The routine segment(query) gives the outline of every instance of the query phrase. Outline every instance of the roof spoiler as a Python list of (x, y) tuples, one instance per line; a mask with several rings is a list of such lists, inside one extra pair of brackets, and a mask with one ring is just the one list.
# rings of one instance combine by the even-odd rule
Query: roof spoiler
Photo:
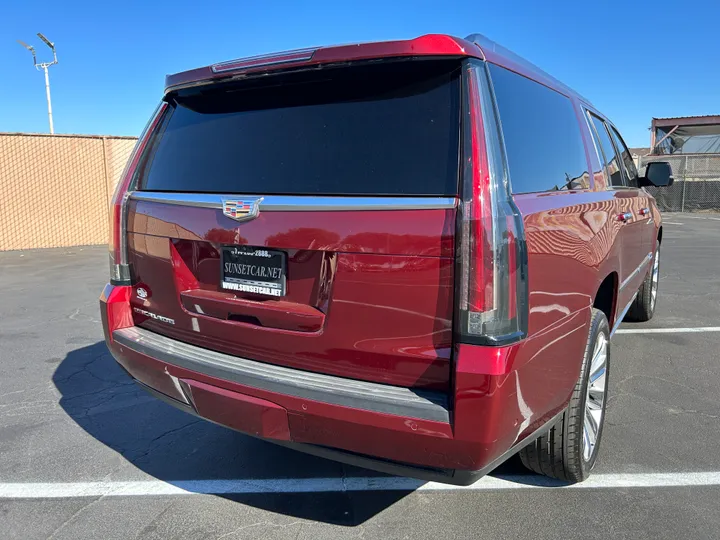
[(379, 58), (389, 58), (431, 56), (463, 57), (468, 56), (482, 58), (482, 52), (477, 45), (460, 38), (438, 34), (427, 34), (414, 39), (344, 45), (303, 49), (237, 59), (167, 76), (165, 82), (165, 93), (182, 88), (215, 83), (221, 80), (232, 80), (292, 67), (320, 67), (324, 64), (334, 64)]

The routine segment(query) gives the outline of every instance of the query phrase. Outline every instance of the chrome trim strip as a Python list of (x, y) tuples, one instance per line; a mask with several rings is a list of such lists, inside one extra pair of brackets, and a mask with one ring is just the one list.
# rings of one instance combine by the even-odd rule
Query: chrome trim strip
[(610, 333), (610, 337), (612, 337), (622, 322), (626, 314), (630, 308), (633, 302), (637, 296), (638, 292), (636, 292), (620, 314), (616, 318), (615, 322), (612, 329)]
[[(452, 197), (344, 196), (297, 196), (269, 195), (264, 197), (259, 207), (260, 211), (332, 211), (355, 210), (367, 211), (374, 210), (414, 210), (455, 208), (457, 204), (457, 199)], [(173, 205), (222, 209), (224, 199), (229, 199), (255, 198), (259, 195), (155, 192), (142, 192), (136, 191), (129, 194), (132, 200), (144, 202), (155, 202)]]
[(622, 282), (618, 290), (622, 290), (638, 273), (642, 271), (643, 267), (651, 260), (653, 256), (653, 252), (650, 252), (636, 269)]
[(130, 350), (178, 367), (263, 390), (348, 407), (412, 418), (416, 418), (449, 423), (449, 408), (447, 396), (441, 392), (425, 391), (345, 378), (269, 364), (202, 348), (136, 327), (131, 327), (113, 331), (113, 340), (119, 345)]
[(223, 209), (223, 200), (229, 196), (199, 194), (170, 193), (162, 192), (145, 192), (133, 191), (130, 196), (131, 200), (146, 202), (156, 202), (174, 205), (211, 208), (218, 209)]

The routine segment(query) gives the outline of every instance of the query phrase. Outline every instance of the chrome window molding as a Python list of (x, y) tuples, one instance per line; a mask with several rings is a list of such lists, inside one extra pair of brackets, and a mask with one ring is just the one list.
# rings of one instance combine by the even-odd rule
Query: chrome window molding
[[(361, 210), (365, 211), (376, 210), (407, 210), (446, 209), (455, 208), (458, 200), (454, 197), (345, 196), (307, 196), (265, 195), (259, 207), (260, 211), (328, 211)], [(154, 202), (182, 206), (222, 209), (224, 199), (249, 199), (258, 198), (262, 195), (224, 194), (184, 193), (162, 192), (143, 192), (135, 191), (130, 196), (131, 200), (143, 202)]]

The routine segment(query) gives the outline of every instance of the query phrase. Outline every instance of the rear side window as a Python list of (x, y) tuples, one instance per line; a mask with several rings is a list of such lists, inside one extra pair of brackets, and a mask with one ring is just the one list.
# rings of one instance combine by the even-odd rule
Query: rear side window
[(616, 146), (616, 148), (620, 153), (626, 176), (629, 182), (630, 187), (638, 187), (637, 179), (638, 175), (635, 164), (629, 151), (619, 134), (614, 128), (610, 127), (610, 131)]
[(308, 195), (456, 195), (458, 187), (460, 94), (458, 61), (398, 61), (370, 66), (357, 66), (274, 76), (229, 86), (187, 91), (171, 97), (171, 112), (159, 134), (141, 175), (140, 189), (152, 191)]
[(512, 188), (513, 193), (522, 193), (589, 188), (588, 165), (578, 120), (571, 101), (561, 94), (527, 78), (495, 65), (489, 64), (492, 81), (502, 126)]
[(613, 187), (623, 187), (625, 185), (621, 169), (621, 164), (620, 159), (611, 140), (604, 121), (591, 113), (588, 113), (594, 128), (591, 132), (599, 151), (601, 160), (606, 171), (606, 175), (609, 179), (609, 185)]

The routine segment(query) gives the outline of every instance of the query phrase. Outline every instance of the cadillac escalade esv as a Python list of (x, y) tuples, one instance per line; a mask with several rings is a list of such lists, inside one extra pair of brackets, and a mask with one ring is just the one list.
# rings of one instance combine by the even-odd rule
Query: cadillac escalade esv
[(315, 48), (235, 60), (168, 76), (162, 102), (139, 140), (112, 200), (111, 279), (99, 299), (107, 345), (121, 366), (149, 392), (183, 410), (250, 435), (321, 456), (390, 473), (468, 484), (517, 452), (531, 470), (569, 482), (585, 480), (597, 459), (607, 398), (610, 339), (622, 319), (649, 320), (655, 311), (662, 230), (660, 213), (645, 187), (670, 185), (672, 178), (668, 163), (652, 163), (641, 177), (618, 130), (586, 99), (516, 55), (478, 34), (462, 39), (444, 35), (427, 35), (409, 40)]

